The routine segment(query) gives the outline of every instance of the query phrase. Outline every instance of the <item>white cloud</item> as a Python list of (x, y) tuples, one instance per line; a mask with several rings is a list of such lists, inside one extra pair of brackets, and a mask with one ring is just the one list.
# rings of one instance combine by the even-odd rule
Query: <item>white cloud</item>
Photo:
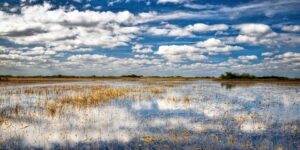
[(292, 61), (300, 61), (300, 53), (292, 52), (287, 52), (281, 55), (278, 55), (277, 58), (281, 58), (285, 60)]
[(160, 55), (169, 61), (174, 62), (181, 62), (185, 60), (199, 61), (206, 60), (207, 58), (206, 56), (199, 54), (200, 51), (201, 50), (193, 46), (185, 45), (169, 45), (167, 46), (160, 46), (157, 51), (156, 54)]
[(207, 57), (202, 54), (207, 53), (210, 55), (222, 53), (229, 53), (233, 51), (238, 51), (243, 50), (243, 48), (239, 46), (233, 46), (225, 44), (225, 43), (218, 39), (212, 38), (209, 39), (205, 41), (201, 41), (195, 44), (191, 45), (163, 45), (159, 47), (157, 52), (155, 53), (157, 54), (172, 62), (181, 62), (185, 60), (199, 61), (207, 59)]
[(268, 56), (266, 57), (271, 56), (274, 54), (271, 52), (265, 52), (260, 55), (264, 56)]
[(200, 15), (199, 16), (199, 12), (193, 12), (177, 11), (169, 13), (160, 13), (153, 11), (149, 11), (151, 12), (146, 12), (140, 13), (136, 16), (135, 23), (135, 24), (139, 24), (149, 22), (161, 21), (176, 20), (183, 20), (199, 18), (209, 18), (213, 16), (212, 14), (208, 13), (203, 13)]
[(245, 24), (235, 25), (234, 28), (240, 30), (240, 32), (238, 36), (233, 39), (230, 38), (226, 39), (230, 42), (235, 43), (243, 43), (251, 45), (262, 45), (271, 48), (278, 48), (284, 46), (293, 46), (297, 45), (300, 41), (300, 39), (298, 35), (291, 34), (287, 33), (277, 33), (273, 31), (269, 25), (263, 24), (256, 24), (250, 23), (252, 24)]
[(169, 46), (160, 46), (158, 50), (157, 54), (180, 54), (188, 52), (194, 53), (192, 52), (197, 52), (200, 50), (198, 49), (197, 48), (193, 46), (183, 45), (171, 45)]
[[(0, 11), (0, 19), (4, 21), (0, 21), (0, 37), (4, 38), (19, 44), (44, 44), (45, 47), (50, 47), (54, 50), (59, 50), (57, 51), (78, 49), (88, 47), (106, 47), (111, 48), (128, 44), (131, 40), (135, 38), (140, 31), (140, 28), (136, 26), (132, 26), (134, 15), (127, 11), (124, 11), (115, 13), (107, 11), (107, 12), (80, 11), (74, 10), (69, 10), (62, 8), (51, 10), (52, 5), (45, 3), (44, 5), (28, 6), (21, 8), (21, 14), (8, 14)], [(58, 49), (63, 47), (71, 47), (66, 49)]]
[(154, 35), (168, 35), (169, 32), (171, 32), (167, 29), (154, 27), (152, 27), (148, 29), (148, 32)]
[(223, 15), (225, 14), (232, 19), (235, 19), (240, 17), (251, 16), (264, 15), (268, 17), (272, 17), (278, 14), (288, 13), (290, 14), (294, 14), (298, 9), (299, 1), (295, 0), (274, 1), (271, 0), (269, 1), (255, 1), (248, 3), (243, 4), (232, 7), (223, 6), (219, 9), (217, 14)]
[[(252, 36), (258, 36), (267, 35), (271, 33), (272, 33), (272, 32), (271, 28), (267, 25), (263, 24), (240, 24), (242, 25), (237, 25), (236, 28), (240, 29), (240, 34), (242, 34)], [(273, 36), (271, 35), (270, 35), (268, 36)]]
[(97, 6), (93, 8), (96, 10), (101, 10), (102, 8), (102, 6)]
[(266, 59), (262, 64), (263, 64), (265, 68), (269, 68), (278, 70), (279, 72), (283, 73), (283, 71), (284, 70), (287, 72), (284, 72), (286, 75), (286, 73), (296, 71), (298, 75), (299, 74), (300, 60), (300, 53), (296, 52), (285, 52), (285, 53), (277, 55), (274, 56), (274, 57)]
[(149, 56), (144, 54), (138, 55), (140, 54), (138, 54), (134, 55), (135, 58), (139, 58), (144, 59), (149, 58)]
[[(144, 64), (160, 64), (160, 60), (154, 59), (143, 59), (125, 58), (109, 57), (105, 55), (93, 54), (86, 54), (80, 55), (73, 55), (67, 58), (67, 62), (65, 62), (65, 65), (76, 65), (88, 67), (85, 69), (94, 69), (98, 67), (99, 68), (105, 68), (116, 67), (118, 68), (122, 66), (126, 66), (127, 69), (133, 67), (143, 67)], [(119, 71), (123, 71), (125, 70), (121, 70)]]
[(284, 26), (281, 28), (283, 31), (292, 32), (300, 32), (300, 25), (287, 25), (289, 26)]
[(188, 4), (184, 4), (184, 8), (185, 7), (193, 9), (203, 10), (208, 9), (220, 8), (220, 6), (218, 5), (212, 5), (208, 4), (202, 5), (203, 4), (198, 4), (186, 3)]
[(258, 59), (257, 56), (253, 55), (249, 55), (245, 56), (239, 56), (238, 59), (243, 61), (246, 60), (244, 61), (254, 60)]
[(148, 33), (155, 35), (159, 35), (179, 37), (194, 37), (193, 32), (205, 32), (218, 31), (227, 30), (229, 27), (225, 24), (208, 25), (201, 23), (196, 23), (198, 24), (190, 25), (183, 27), (182, 28), (175, 25), (169, 24), (167, 24), (161, 27), (151, 27), (148, 29)]
[(159, 0), (156, 2), (160, 4), (161, 3), (182, 3), (186, 1), (187, 0)]
[(202, 23), (198, 23), (193, 25), (188, 25), (186, 28), (185, 26), (186, 30), (193, 32), (203, 32), (214, 31), (218, 31), (227, 30), (229, 27), (225, 24), (208, 25), (207, 25)]
[(211, 54), (218, 53), (228, 53), (232, 51), (238, 51), (243, 50), (243, 48), (239, 46), (233, 46), (225, 44), (225, 43), (218, 39), (212, 38), (211, 38), (204, 41), (203, 41), (196, 43), (196, 46), (204, 50), (201, 51), (207, 52)]
[(137, 44), (133, 46), (132, 47), (133, 52), (138, 53), (152, 53), (153, 52), (152, 47), (153, 46), (148, 45), (144, 45), (146, 46), (139, 44)]
[(104, 59), (106, 60), (108, 57), (104, 55), (92, 54), (94, 55), (89, 54), (85, 54), (83, 55), (74, 55), (67, 58), (68, 61), (74, 61), (72, 62), (81, 61), (100, 61)]
[(181, 28), (177, 26), (169, 24), (166, 24), (166, 25), (160, 28), (158, 27), (153, 27), (149, 28), (148, 33), (150, 33), (154, 35), (163, 35), (167, 36), (184, 37), (192, 37), (193, 35), (192, 33), (187, 30), (183, 28)]
[(263, 24), (240, 24), (242, 25), (237, 25), (234, 27), (240, 30), (240, 34), (235, 39), (237, 43), (247, 43), (255, 45), (259, 45), (259, 44), (263, 45), (272, 46), (270, 45), (276, 46), (277, 44), (274, 39), (279, 35), (271, 30), (270, 26)]
[[(137, 13), (136, 15), (127, 11), (116, 12), (104, 11), (80, 11), (63, 7), (55, 9), (49, 4), (45, 3), (44, 5), (26, 6), (19, 8), (22, 13), (7, 13), (0, 10), (0, 38), (18, 44), (25, 44), (17, 48), (0, 48), (0, 63), (1, 67), (17, 66), (21, 68), (51, 67), (64, 68), (80, 66), (82, 68), (89, 68), (93, 71), (97, 68), (119, 71), (113, 68), (125, 68), (132, 71), (137, 70), (142, 70), (146, 65), (153, 70), (160, 69), (166, 72), (175, 68), (176, 69), (186, 65), (186, 68), (200, 67), (212, 69), (217, 66), (221, 68), (230, 67), (228, 62), (216, 64), (204, 63), (205, 62), (212, 62), (204, 55), (221, 54), (227, 54), (233, 51), (239, 51), (244, 49), (242, 47), (234, 44), (241, 43), (249, 45), (264, 45), (269, 46), (286, 45), (298, 45), (300, 41), (298, 34), (286, 32), (298, 32), (299, 25), (280, 26), (285, 33), (275, 33), (269, 25), (263, 24), (243, 24), (230, 26), (225, 24), (207, 24), (199, 23), (183, 26), (169, 24), (165, 24), (149, 27), (150, 24), (143, 24), (154, 21), (160, 22), (177, 19), (210, 18), (214, 18), (218, 19), (229, 16), (225, 13), (234, 11), (243, 12), (251, 8), (244, 6), (239, 6), (234, 9), (230, 9), (225, 10), (223, 6), (193, 5), (194, 9), (216, 9), (215, 12), (203, 10), (201, 13), (195, 11), (177, 11), (164, 13), (152, 12)], [(228, 35), (232, 30), (227, 29), (231, 28), (239, 30), (239, 35), (231, 41), (225, 39), (229, 36), (217, 38), (212, 38), (192, 44), (186, 45), (174, 45), (176, 44), (165, 45), (158, 42), (159, 48), (155, 55), (145, 54), (153, 52), (151, 45), (142, 45), (138, 44), (131, 46), (134, 58), (124, 58), (112, 57), (108, 55), (92, 54), (85, 54), (84, 52), (96, 49), (113, 48), (120, 46), (126, 46), (137, 43), (135, 39), (139, 40), (144, 38), (140, 36), (144, 31), (157, 36), (188, 37), (196, 37), (199, 33), (206, 32), (215, 32), (228, 30)], [(252, 62), (267, 61), (261, 64), (260, 68), (269, 67), (268, 63), (278, 68), (285, 68), (282, 64), (287, 65), (299, 66), (299, 57), (297, 53), (291, 52), (276, 56), (273, 52), (269, 52), (260, 54), (267, 57), (262, 60)], [(234, 68), (259, 64), (244, 64), (239, 62), (252, 58), (243, 56), (235, 60)], [(79, 55), (71, 54), (79, 51), (83, 54)], [(220, 34), (215, 34), (215, 36), (220, 36)], [(200, 38), (206, 38), (206, 35)], [(65, 56), (71, 56), (66, 59)], [(185, 63), (191, 63), (189, 66)], [(255, 9), (252, 5), (251, 9)]]

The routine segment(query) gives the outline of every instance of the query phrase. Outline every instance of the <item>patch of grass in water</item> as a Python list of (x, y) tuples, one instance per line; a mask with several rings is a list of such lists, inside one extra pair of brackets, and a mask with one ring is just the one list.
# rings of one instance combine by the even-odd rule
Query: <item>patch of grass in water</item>
[(119, 99), (129, 99), (133, 100), (137, 97), (141, 100), (148, 99), (152, 99), (153, 96), (156, 96), (166, 92), (166, 89), (161, 87), (153, 86), (131, 87), (118, 87), (104, 86), (100, 86), (97, 88), (90, 89), (90, 92), (85, 93), (77, 94), (66, 95), (57, 99), (53, 101), (49, 100), (45, 102), (45, 107), (49, 116), (53, 116), (58, 113), (61, 113), (64, 108), (69, 106), (77, 108), (85, 108), (98, 106), (104, 103)]

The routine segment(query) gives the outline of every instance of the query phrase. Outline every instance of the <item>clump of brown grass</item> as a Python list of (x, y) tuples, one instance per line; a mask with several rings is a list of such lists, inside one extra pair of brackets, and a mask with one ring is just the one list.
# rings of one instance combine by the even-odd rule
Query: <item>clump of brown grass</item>
[(166, 92), (166, 89), (165, 88), (157, 87), (150, 87), (150, 92), (153, 94), (158, 95)]
[[(141, 100), (146, 99), (151, 99), (152, 97), (163, 93), (166, 92), (166, 89), (161, 87), (155, 86), (130, 87), (115, 87), (109, 86), (105, 85), (107, 86), (90, 87), (86, 87), (85, 91), (89, 91), (87, 92), (82, 92), (84, 93), (76, 92), (75, 92), (71, 94), (60, 97), (56, 100), (55, 101), (51, 101), (47, 100), (45, 103), (45, 107), (47, 111), (48, 115), (53, 116), (56, 114), (61, 114), (64, 109), (64, 108), (69, 106), (77, 108), (82, 108), (93, 107), (98, 106), (104, 103), (119, 99), (133, 99), (137, 98)], [(68, 88), (63, 88), (66, 89), (70, 89)]]
[(54, 115), (57, 111), (56, 109), (58, 108), (62, 108), (65, 106), (73, 106), (79, 108), (96, 106), (102, 103), (103, 103), (120, 98), (120, 97), (124, 97), (124, 98), (129, 95), (129, 93), (136, 91), (136, 89), (134, 88), (114, 87), (116, 88), (110, 87), (104, 87), (102, 88), (94, 91), (90, 93), (81, 94), (77, 95), (69, 95), (62, 97), (53, 103), (47, 103), (47, 110), (50, 115)]
[(55, 102), (47, 102), (47, 106), (46, 104), (48, 115), (52, 116), (52, 117), (56, 114), (58, 106), (57, 106)]
[(106, 102), (110, 100), (115, 99), (121, 96), (124, 96), (130, 90), (123, 88), (124, 89), (115, 88), (117, 89), (111, 88), (107, 89), (105, 89), (93, 92), (94, 93), (88, 94), (84, 94), (77, 96), (69, 97), (65, 97), (59, 101), (63, 104), (70, 104), (76, 106), (92, 106), (100, 104), (98, 103)]
[(191, 98), (188, 96), (184, 96), (183, 99), (185, 103), (190, 103), (191, 102)]
[(2, 123), (4, 123), (6, 119), (5, 118), (4, 114), (0, 113), (0, 125), (1, 127)]

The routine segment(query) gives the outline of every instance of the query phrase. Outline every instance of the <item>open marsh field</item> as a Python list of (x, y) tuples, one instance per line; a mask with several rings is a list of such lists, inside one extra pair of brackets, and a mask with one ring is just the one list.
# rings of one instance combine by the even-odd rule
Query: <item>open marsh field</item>
[(139, 79), (79, 80), (43, 82), (18, 82), (1, 84), (0, 89), (0, 149), (38, 148), (53, 149), (89, 149), (93, 148), (108, 149), (300, 149), (300, 84), (283, 84), (274, 82), (268, 83), (245, 83), (241, 84), (220, 82), (210, 80), (180, 79)]

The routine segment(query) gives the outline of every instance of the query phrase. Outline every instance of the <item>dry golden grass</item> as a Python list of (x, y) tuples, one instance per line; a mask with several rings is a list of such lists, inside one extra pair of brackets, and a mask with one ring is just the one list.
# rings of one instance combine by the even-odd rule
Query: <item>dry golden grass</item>
[(139, 81), (145, 85), (149, 85), (147, 86), (152, 85), (162, 87), (175, 87), (180, 85), (187, 84), (191, 82), (190, 80), (169, 80), (163, 79), (165, 80), (159, 79), (161, 80), (155, 79), (146, 79)]
[(120, 97), (128, 95), (130, 92), (134, 92), (136, 90), (133, 88), (125, 88), (121, 87), (123, 88), (104, 88), (100, 90), (98, 90), (88, 94), (82, 94), (75, 96), (66, 96), (60, 99), (58, 102), (63, 105), (69, 105), (83, 107), (94, 106), (99, 104), (102, 103), (119, 98)]
[(58, 113), (61, 113), (65, 107), (69, 106), (77, 108), (85, 108), (98, 106), (105, 103), (109, 102), (113, 100), (122, 99), (129, 99), (134, 100), (135, 98), (139, 98), (140, 100), (147, 99), (151, 99), (152, 97), (153, 96), (161, 94), (167, 91), (165, 90), (167, 89), (163, 88), (154, 86), (136, 87), (118, 87), (104, 86), (100, 86), (96, 87), (93, 86), (89, 87), (84, 87), (91, 91), (86, 93), (76, 94), (66, 95), (61, 97), (56, 100), (49, 100), (44, 103), (48, 114), (49, 116), (53, 116)]
[(23, 114), (20, 112), (24, 109), (18, 104), (17, 103), (14, 107), (10, 107), (6, 109), (0, 111), (0, 126), (6, 121), (13, 119), (11, 118), (16, 118), (19, 114)]
[(6, 119), (7, 118), (3, 115), (5, 114), (0, 113), (0, 125), (1, 127), (2, 123), (4, 123)]
[[(49, 116), (54, 116), (54, 115), (62, 112), (64, 108), (70, 106), (80, 108), (84, 108), (96, 106), (113, 100), (120, 99), (142, 100), (147, 99), (151, 99), (155, 96), (159, 96), (167, 92), (167, 88), (172, 88), (180, 85), (189, 83), (189, 80), (185, 80), (181, 79), (180, 80), (160, 79), (135, 79), (135, 81), (129, 81), (132, 82), (136, 82), (143, 83), (142, 86), (130, 87), (113, 87), (109, 85), (58, 85), (48, 86), (50, 85), (31, 87), (21, 88), (10, 91), (12, 93), (3, 93), (8, 95), (13, 94), (24, 94), (38, 96), (41, 101), (36, 102), (41, 106), (43, 105)], [(184, 101), (188, 102), (190, 98), (184, 98)]]
[(166, 92), (166, 89), (165, 88), (157, 87), (150, 87), (150, 90), (152, 94), (158, 95)]
[(53, 102), (48, 102), (46, 106), (47, 108), (48, 115), (53, 117), (56, 113), (57, 111), (57, 105)]

